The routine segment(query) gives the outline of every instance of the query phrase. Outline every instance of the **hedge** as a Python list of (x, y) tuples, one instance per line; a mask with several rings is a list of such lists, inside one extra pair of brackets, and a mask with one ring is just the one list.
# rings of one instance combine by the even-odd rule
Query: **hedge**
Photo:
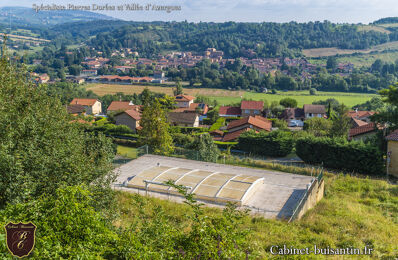
[(136, 141), (129, 140), (123, 139), (113, 138), (113, 143), (120, 145), (136, 148), (140, 147), (139, 146), (138, 142)]
[(319, 164), (323, 163), (325, 167), (364, 174), (373, 175), (380, 175), (385, 173), (384, 161), (382, 152), (376, 147), (372, 145), (354, 141), (349, 142), (344, 139), (340, 138), (314, 137), (305, 137), (297, 140), (296, 143), (296, 154), (305, 162), (311, 164)]
[(218, 147), (220, 149), (228, 149), (229, 146), (231, 149), (235, 147), (236, 145), (237, 147), (238, 142), (228, 142), (214, 141), (214, 142)]
[(175, 127), (179, 129), (181, 133), (185, 134), (189, 134), (199, 132), (208, 132), (209, 130), (208, 128), (200, 127)]
[(294, 141), (291, 132), (281, 131), (264, 132), (256, 133), (252, 130), (241, 135), (238, 140), (239, 144), (238, 145), (239, 149), (243, 150), (243, 151), (255, 154), (276, 157), (284, 157), (291, 153), (294, 146)]
[(220, 129), (221, 127), (225, 125), (225, 123), (226, 119), (222, 117), (218, 118), (216, 122), (210, 127), (209, 131), (212, 131)]

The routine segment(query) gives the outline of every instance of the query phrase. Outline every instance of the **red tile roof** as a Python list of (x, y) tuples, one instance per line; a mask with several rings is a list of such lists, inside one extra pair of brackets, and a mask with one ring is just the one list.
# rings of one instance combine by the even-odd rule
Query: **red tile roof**
[(262, 101), (251, 101), (243, 100), (241, 103), (241, 107), (242, 111), (243, 109), (260, 110), (262, 111), (264, 106), (264, 102)]
[(391, 141), (398, 141), (398, 129), (394, 131), (386, 137), (386, 140)]
[(225, 115), (236, 116), (240, 116), (241, 114), (241, 108), (239, 107), (225, 106), (221, 106), (219, 109), (219, 115)]
[(352, 137), (367, 133), (372, 132), (376, 130), (376, 125), (372, 122), (355, 128), (353, 128), (349, 130), (349, 139), (353, 138)]
[(182, 94), (180, 95), (175, 96), (175, 101), (178, 102), (185, 102), (190, 101), (195, 99), (195, 97), (187, 95)]
[(364, 117), (368, 117), (375, 114), (375, 112), (371, 111), (349, 111), (348, 114), (351, 118), (355, 118), (360, 119)]
[(110, 111), (125, 110), (123, 111), (128, 110), (134, 107), (134, 105), (129, 101), (113, 101), (109, 106), (107, 110)]
[(228, 133), (225, 134), (223, 138), (223, 142), (233, 141), (234, 140), (238, 138), (239, 138), (240, 135), (245, 132), (251, 130), (250, 128), (244, 128), (246, 129), (242, 129), (234, 132)]
[(232, 121), (228, 124), (227, 129), (229, 130), (247, 124), (254, 126), (254, 127), (269, 131), (271, 131), (272, 126), (272, 122), (265, 118), (260, 119), (260, 116), (252, 117), (254, 116), (250, 116), (241, 119)]
[[(173, 112), (178, 112), (182, 113), (183, 112), (196, 112), (196, 108), (202, 103), (191, 103), (189, 107), (190, 108), (177, 108), (172, 111)], [(203, 113), (201, 114), (206, 115), (208, 111), (208, 106), (205, 104), (203, 104)]]
[(364, 121), (354, 118), (352, 118), (353, 125), (356, 127), (367, 125), (368, 123)]
[(84, 99), (74, 98), (70, 103), (70, 105), (74, 105), (77, 104), (85, 106), (92, 106), (96, 103), (97, 99)]
[(131, 109), (124, 112), (132, 118), (138, 121), (139, 120), (141, 119), (141, 113), (140, 113), (134, 109)]

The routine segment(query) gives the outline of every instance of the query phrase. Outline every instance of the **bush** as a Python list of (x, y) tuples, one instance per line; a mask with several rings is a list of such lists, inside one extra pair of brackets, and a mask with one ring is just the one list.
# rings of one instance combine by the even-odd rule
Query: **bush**
[(252, 130), (241, 135), (238, 140), (239, 143), (238, 146), (241, 150), (251, 153), (262, 155), (277, 157), (282, 157), (286, 156), (291, 153), (294, 145), (294, 143), (291, 132), (281, 131), (274, 131), (269, 133), (265, 132), (256, 133)]
[(287, 108), (293, 108), (297, 107), (297, 101), (295, 99), (287, 97), (288, 98), (285, 98), (281, 99), (279, 103), (283, 106)]
[(316, 95), (317, 94), (317, 90), (315, 88), (311, 88), (309, 91), (310, 95)]
[(208, 128), (200, 127), (176, 127), (179, 128), (181, 133), (185, 134), (189, 134), (199, 132), (208, 132), (209, 130)]
[(173, 133), (172, 136), (174, 144), (177, 145), (185, 146), (192, 143), (194, 140), (194, 138), (192, 136), (180, 133)]
[(223, 117), (219, 117), (221, 118), (218, 118), (216, 122), (210, 127), (209, 131), (212, 131), (220, 129), (221, 127), (225, 125), (225, 123), (226, 119)]
[(125, 139), (113, 138), (113, 143), (120, 145), (136, 148), (140, 146), (138, 142), (137, 141), (129, 140)]
[(279, 119), (275, 118), (271, 118), (269, 119), (272, 123), (272, 127), (274, 127), (278, 128), (282, 130), (283, 129), (287, 129), (288, 127), (288, 125), (286, 121), (284, 120)]
[(323, 163), (324, 166), (330, 168), (372, 175), (380, 175), (385, 173), (383, 155), (378, 148), (371, 145), (360, 142), (353, 141), (349, 142), (342, 138), (310, 137), (305, 137), (297, 140), (296, 143), (296, 153), (304, 162), (311, 164), (319, 164)]

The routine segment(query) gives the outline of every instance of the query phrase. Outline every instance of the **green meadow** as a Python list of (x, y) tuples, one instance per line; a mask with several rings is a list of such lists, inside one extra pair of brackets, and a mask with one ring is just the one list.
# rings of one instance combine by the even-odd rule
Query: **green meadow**
[[(316, 95), (310, 95), (308, 91), (290, 91), (286, 92), (279, 92), (276, 94), (254, 93), (250, 92), (245, 92), (242, 97), (247, 99), (260, 100), (267, 100), (269, 104), (274, 101), (278, 102), (282, 99), (287, 97), (296, 99), (300, 108), (305, 104), (312, 104), (312, 102), (320, 100), (325, 100), (331, 98), (333, 98), (346, 105), (350, 107), (354, 106), (358, 104), (363, 103), (371, 99), (373, 97), (378, 95), (374, 94), (351, 93), (335, 92), (322, 92), (318, 91)], [(217, 100), (220, 105), (226, 105), (235, 103), (239, 103), (241, 99), (240, 97), (232, 97), (230, 96), (226, 97), (212, 96), (208, 96), (212, 99)]]

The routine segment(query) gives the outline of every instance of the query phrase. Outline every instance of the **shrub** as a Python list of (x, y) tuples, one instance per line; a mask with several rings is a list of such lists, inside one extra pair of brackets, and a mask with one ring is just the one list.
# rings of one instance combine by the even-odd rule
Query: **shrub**
[(296, 153), (304, 162), (311, 164), (319, 164), (323, 163), (325, 167), (348, 171), (352, 171), (363, 174), (376, 175), (384, 174), (384, 165), (383, 154), (378, 148), (371, 145), (360, 142), (353, 141), (349, 142), (342, 138), (310, 137), (306, 137), (296, 140)]
[(293, 108), (297, 107), (297, 101), (295, 99), (287, 97), (288, 98), (284, 98), (279, 101), (280, 105), (285, 106), (283, 107)]
[(195, 139), (191, 136), (186, 134), (178, 133), (173, 133), (172, 136), (174, 144), (177, 145), (185, 146), (192, 143), (194, 140)]
[(220, 129), (221, 127), (225, 125), (225, 123), (226, 119), (223, 117), (219, 117), (221, 118), (218, 118), (216, 122), (210, 127), (209, 131), (212, 131)]
[(317, 94), (317, 90), (315, 88), (311, 88), (309, 91), (310, 95), (316, 95)]
[(281, 129), (287, 129), (288, 127), (288, 125), (286, 121), (281, 119), (273, 118), (268, 119), (272, 122), (272, 127), (275, 127)]
[(251, 153), (262, 155), (277, 157), (282, 157), (286, 156), (291, 153), (294, 143), (291, 132), (281, 131), (274, 131), (269, 133), (265, 132), (256, 133), (252, 130), (241, 135), (238, 140), (239, 143), (238, 146), (241, 150)]
[(126, 146), (135, 148), (139, 147), (139, 143), (136, 141), (124, 139), (113, 138), (113, 142), (116, 144)]
[(197, 132), (208, 132), (209, 130), (208, 128), (202, 127), (177, 127), (179, 128), (181, 133), (185, 134), (189, 134)]

